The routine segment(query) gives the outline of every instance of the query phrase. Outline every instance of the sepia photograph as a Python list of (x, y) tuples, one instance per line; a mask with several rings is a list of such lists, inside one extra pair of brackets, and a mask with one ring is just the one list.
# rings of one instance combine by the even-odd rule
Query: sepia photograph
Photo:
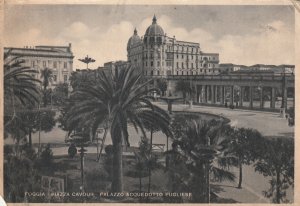
[(281, 1), (281, 3), (249, 4), (228, 4), (174, 3), (170, 2), (164, 5), (147, 3), (55, 4), (7, 3), (3, 3), (3, 102), (3, 161), (2, 166), (3, 198), (6, 203), (158, 203), (203, 203), (210, 204), (233, 203), (292, 204), (296, 201), (294, 180), (295, 156), (296, 59), (297, 34), (295, 14), (300, 12), (300, 1)]

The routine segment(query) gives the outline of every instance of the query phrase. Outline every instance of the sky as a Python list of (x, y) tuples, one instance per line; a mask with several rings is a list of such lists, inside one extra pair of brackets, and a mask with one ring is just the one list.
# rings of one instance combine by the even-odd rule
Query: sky
[(259, 6), (201, 5), (101, 5), (5, 5), (4, 12), (4, 47), (18, 47), (44, 45), (66, 46), (71, 43), (74, 56), (74, 69), (85, 68), (85, 65), (77, 60), (88, 55), (97, 61), (89, 66), (93, 69), (108, 61), (127, 60), (127, 41), (133, 34), (134, 28), (137, 28), (139, 36), (143, 36), (147, 28), (152, 22), (153, 14), (157, 16), (157, 22), (163, 29), (166, 34), (171, 37), (175, 36), (177, 40), (190, 41), (200, 43), (200, 47), (203, 52), (210, 52), (219, 53), (220, 63), (229, 63), (251, 65), (259, 63), (264, 64), (295, 64), (294, 44), (295, 31), (294, 7), (279, 5), (273, 6), (267, 5)]

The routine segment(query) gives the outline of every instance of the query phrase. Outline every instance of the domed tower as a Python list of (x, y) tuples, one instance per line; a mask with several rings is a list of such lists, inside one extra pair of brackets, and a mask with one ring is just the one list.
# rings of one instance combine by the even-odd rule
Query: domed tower
[(152, 20), (152, 24), (148, 27), (146, 31), (143, 39), (144, 47), (144, 73), (147, 75), (165, 75), (164, 67), (165, 65), (164, 58), (165, 60), (164, 47), (166, 37), (164, 33), (164, 31), (160, 25), (158, 25), (156, 16), (154, 15), (153, 19)]
[(141, 39), (138, 35), (136, 28), (134, 29), (134, 33), (129, 39), (127, 45), (127, 55), (129, 64), (131, 64), (131, 66), (139, 70), (142, 70), (143, 65), (142, 62), (143, 43)]

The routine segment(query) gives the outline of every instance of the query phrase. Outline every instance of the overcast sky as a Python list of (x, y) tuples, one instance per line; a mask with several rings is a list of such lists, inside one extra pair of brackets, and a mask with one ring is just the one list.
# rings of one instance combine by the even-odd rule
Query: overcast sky
[(74, 69), (86, 67), (76, 59), (89, 55), (97, 60), (90, 68), (101, 67), (105, 61), (126, 60), (127, 51), (126, 50), (127, 42), (136, 27), (140, 36), (144, 35), (146, 29), (152, 22), (153, 13), (157, 14), (157, 24), (161, 25), (167, 35), (179, 40), (199, 42), (203, 52), (215, 52), (220, 54), (220, 63), (232, 63), (248, 65), (260, 63), (269, 64), (294, 64), (294, 8), (289, 6), (160, 6), (139, 6), (121, 5), (117, 6), (107, 5), (17, 5), (6, 5), (4, 20), (4, 45), (18, 47), (41, 45), (67, 45), (72, 42), (72, 49), (75, 56), (74, 61)]

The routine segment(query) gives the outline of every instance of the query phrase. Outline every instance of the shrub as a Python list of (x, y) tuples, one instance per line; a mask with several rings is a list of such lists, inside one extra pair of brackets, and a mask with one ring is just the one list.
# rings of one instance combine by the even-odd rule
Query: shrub
[(50, 147), (50, 144), (47, 144), (44, 150), (42, 151), (41, 156), (41, 164), (44, 166), (51, 167), (51, 166), (53, 162), (53, 153)]
[(70, 158), (74, 158), (74, 157), (77, 153), (77, 149), (75, 145), (72, 143), (69, 148), (68, 150), (68, 154)]
[(94, 170), (88, 172), (87, 171), (85, 180), (86, 182), (86, 191), (88, 192), (103, 191), (107, 191), (107, 187), (109, 186), (109, 176), (107, 172), (102, 170), (98, 170), (94, 169)]

